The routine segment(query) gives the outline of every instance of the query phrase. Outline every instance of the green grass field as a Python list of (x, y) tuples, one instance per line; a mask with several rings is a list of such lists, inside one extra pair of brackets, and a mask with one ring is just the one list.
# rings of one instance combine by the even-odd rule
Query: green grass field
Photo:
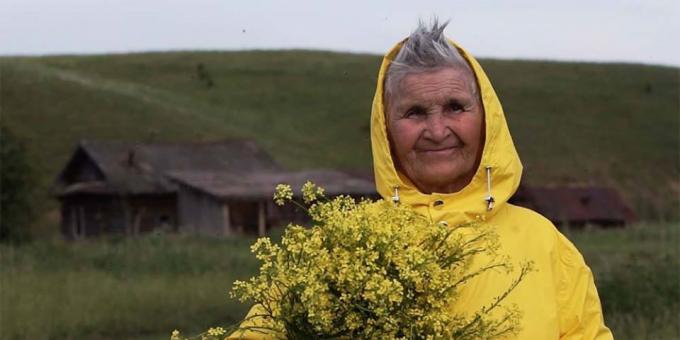
[[(248, 253), (248, 247), (255, 239), (213, 239), (174, 235), (151, 235), (138, 239), (99, 240), (70, 243), (44, 240), (17, 247), (0, 245), (0, 275), (1, 280), (0, 328), (4, 339), (164, 339), (176, 327), (188, 334), (195, 334), (211, 326), (230, 324), (243, 317), (247, 307), (229, 299), (227, 293), (233, 280), (246, 278), (255, 273), (257, 266), (255, 259)], [(674, 339), (680, 337), (677, 315), (680, 311), (680, 254), (676, 245), (680, 243), (680, 224), (640, 224), (624, 229), (564, 232), (581, 250), (594, 272), (605, 312), (605, 319), (618, 339)]]
[(227, 293), (233, 281), (253, 274), (257, 266), (256, 260), (249, 255), (248, 244), (253, 240), (239, 239), (206, 239), (187, 237), (150, 236), (145, 238), (71, 243), (60, 241), (42, 241), (15, 248), (3, 245), (0, 274), (2, 285), (0, 317), (1, 339), (122, 339), (167, 338), (174, 327), (198, 332), (208, 325), (235, 322), (247, 312), (247, 307), (229, 299)]
[[(28, 144), (31, 159), (39, 176), (36, 204), (43, 211), (54, 211), (56, 203), (48, 198), (47, 189), (80, 139), (110, 138), (137, 141), (211, 140), (232, 137), (253, 138), (283, 164), (292, 169), (327, 167), (345, 169), (370, 169), (369, 114), (380, 56), (292, 50), (288, 51), (194, 52), (151, 53), (89, 56), (0, 57), (0, 92), (2, 121)], [(624, 64), (569, 63), (526, 61), (480, 60), (494, 84), (504, 106), (512, 132), (525, 166), (525, 182), (536, 184), (576, 183), (609, 185), (619, 189), (643, 219), (677, 219), (680, 193), (680, 106), (678, 94), (680, 85), (679, 68)], [(199, 77), (198, 64), (203, 64), (203, 78)], [(212, 80), (214, 86), (208, 87), (205, 74)]]
[(603, 305), (605, 320), (617, 339), (680, 339), (680, 325), (677, 321), (680, 314), (680, 250), (680, 224), (676, 223), (663, 224), (638, 224), (626, 229), (608, 230), (565, 231), (565, 233), (579, 248), (593, 271)]
[[(88, 56), (0, 57), (0, 120), (28, 145), (29, 156), (39, 178), (34, 203), (42, 217), (36, 224), (37, 241), (19, 246), (0, 245), (0, 339), (164, 339), (175, 327), (194, 334), (212, 325), (232, 323), (242, 317), (247, 308), (227, 298), (230, 283), (255, 273), (256, 263), (247, 250), (253, 239), (210, 239), (178, 235), (151, 235), (138, 239), (95, 240), (73, 243), (58, 240), (57, 203), (49, 197), (47, 189), (79, 140), (104, 138), (137, 141), (179, 141), (212, 140), (236, 137), (253, 138), (287, 168), (298, 169), (323, 167), (366, 170), (371, 168), (368, 120), (380, 56), (309, 51), (248, 51), (240, 52), (178, 52)], [(481, 60), (504, 106), (513, 136), (525, 166), (525, 184), (603, 184), (619, 188), (643, 220), (678, 220), (680, 213), (680, 72), (679, 68), (626, 64), (568, 63), (531, 61)], [(565, 231), (581, 250), (594, 271), (608, 321), (618, 339), (680, 339), (677, 318), (679, 313), (680, 224), (661, 222), (613, 230)], [(197, 70), (199, 63), (214, 83), (211, 88)]]

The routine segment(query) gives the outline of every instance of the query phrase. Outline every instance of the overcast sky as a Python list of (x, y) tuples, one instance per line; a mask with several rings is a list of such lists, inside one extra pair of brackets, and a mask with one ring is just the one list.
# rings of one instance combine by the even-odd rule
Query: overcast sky
[(0, 55), (70, 54), (199, 49), (223, 50), (301, 48), (381, 54), (413, 29), (419, 18), (427, 19), (434, 14), (443, 19), (451, 19), (447, 34), (478, 57), (602, 61), (619, 61), (680, 66), (680, 0), (634, 1), (630, 0), (512, 1), (457, 0), (439, 1), (318, 1), (138, 0), (0, 0)]

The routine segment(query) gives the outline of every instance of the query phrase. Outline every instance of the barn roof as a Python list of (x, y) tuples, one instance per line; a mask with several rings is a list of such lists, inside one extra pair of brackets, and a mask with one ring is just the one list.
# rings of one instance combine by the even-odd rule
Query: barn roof
[(175, 171), (167, 173), (171, 178), (180, 183), (218, 198), (239, 198), (243, 199), (267, 197), (273, 197), (275, 185), (283, 183), (291, 185), (297, 192), (305, 182), (310, 181), (324, 188), (327, 195), (332, 196), (342, 194), (369, 196), (375, 194), (375, 186), (373, 182), (338, 171), (332, 170), (311, 170), (309, 171), (287, 172), (261, 172), (251, 173), (235, 176), (223, 173), (204, 171)]
[[(55, 182), (54, 191), (59, 196), (78, 192), (103, 193), (150, 194), (176, 191), (176, 185), (167, 179), (165, 174), (172, 171), (190, 171), (195, 169), (232, 174), (237, 174), (255, 171), (276, 171), (282, 169), (270, 156), (250, 140), (229, 140), (204, 143), (136, 143), (117, 141), (81, 141), (71, 159)], [(97, 180), (103, 183), (77, 183), (70, 180), (71, 175), (79, 170), (84, 163), (91, 163), (103, 176)]]

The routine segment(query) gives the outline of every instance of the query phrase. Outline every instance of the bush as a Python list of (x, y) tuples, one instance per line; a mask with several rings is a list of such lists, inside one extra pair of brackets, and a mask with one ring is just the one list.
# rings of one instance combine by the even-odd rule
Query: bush
[(34, 186), (33, 174), (27, 158), (27, 154), (24, 144), (5, 126), (0, 126), (0, 241), (7, 242), (20, 242), (27, 241), (30, 237), (29, 226), (34, 216), (30, 200)]

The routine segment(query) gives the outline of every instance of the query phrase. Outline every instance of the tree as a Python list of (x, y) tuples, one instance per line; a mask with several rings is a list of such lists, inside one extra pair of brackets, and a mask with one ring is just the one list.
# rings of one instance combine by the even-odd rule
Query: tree
[(33, 173), (28, 161), (26, 149), (23, 143), (5, 125), (0, 125), (0, 242), (22, 242), (30, 239), (29, 225), (33, 220), (34, 212), (30, 203), (35, 183)]

